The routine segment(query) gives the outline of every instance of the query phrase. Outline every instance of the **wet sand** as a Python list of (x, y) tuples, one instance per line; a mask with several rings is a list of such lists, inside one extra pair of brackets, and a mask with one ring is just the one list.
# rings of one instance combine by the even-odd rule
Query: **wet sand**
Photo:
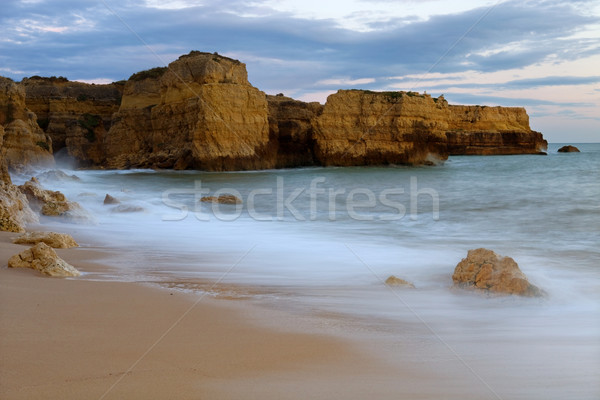
[[(0, 233), (0, 398), (5, 399), (167, 399), (200, 399), (363, 398), (375, 395), (391, 398), (398, 394), (399, 387), (393, 383), (402, 373), (361, 350), (359, 345), (340, 338), (316, 333), (296, 332), (277, 324), (260, 324), (255, 318), (273, 321), (280, 317), (277, 311), (257, 309), (242, 301), (228, 301), (125, 282), (87, 280), (83, 277), (66, 279), (45, 277), (33, 270), (7, 269), (7, 259), (27, 247), (10, 243), (15, 234)], [(84, 272), (110, 268), (88, 261), (98, 256), (97, 252), (80, 249), (56, 250), (61, 257)]]

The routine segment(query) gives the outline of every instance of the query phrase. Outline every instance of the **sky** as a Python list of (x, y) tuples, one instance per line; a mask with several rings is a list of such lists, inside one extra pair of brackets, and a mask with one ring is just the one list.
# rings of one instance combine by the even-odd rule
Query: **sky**
[(71, 80), (104, 83), (125, 79), (137, 71), (164, 65), (193, 50), (214, 52), (240, 60), (247, 65), (249, 80), (255, 86), (269, 94), (281, 93), (300, 100), (325, 102), (328, 95), (342, 89), (398, 90), (426, 92), (436, 97), (442, 94), (452, 104), (519, 106), (527, 108), (532, 129), (542, 132), (549, 142), (600, 142), (600, 1), (596, 0), (451, 0), (240, 0), (224, 1), (202, 0), (2, 0), (0, 11), (0, 74), (18, 81), (32, 75), (65, 76)]

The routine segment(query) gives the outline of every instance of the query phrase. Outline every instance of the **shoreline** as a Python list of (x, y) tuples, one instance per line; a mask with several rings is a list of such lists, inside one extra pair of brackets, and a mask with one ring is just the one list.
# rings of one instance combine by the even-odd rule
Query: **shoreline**
[[(499, 241), (476, 223), (465, 226), (466, 239), (447, 239), (442, 231), (426, 229), (428, 224), (415, 227), (410, 236), (400, 228), (381, 231), (355, 248), (375, 269), (379, 277), (400, 271), (416, 283), (417, 290), (394, 295), (355, 257), (337, 248), (371, 231), (351, 231), (347, 235), (331, 236), (345, 228), (329, 231), (325, 223), (314, 225), (324, 231), (314, 236), (309, 225), (298, 225), (288, 234), (286, 225), (212, 224), (208, 230), (188, 220), (164, 228), (145, 214), (117, 215), (98, 202), (104, 194), (130, 187), (124, 202), (141, 202), (154, 217), (164, 210), (154, 206), (158, 193), (173, 184), (168, 180), (152, 179), (156, 186), (142, 186), (142, 179), (107, 179), (82, 174), (93, 187), (94, 200), (82, 205), (99, 217), (95, 226), (46, 221), (27, 228), (70, 233), (83, 247), (56, 251), (60, 256), (83, 272), (83, 277), (66, 279), (46, 278), (32, 271), (6, 269), (6, 259), (27, 247), (10, 244), (9, 238), (18, 234), (0, 234), (0, 338), (0, 398), (99, 398), (122, 377), (106, 398), (290, 398), (325, 398), (516, 399), (593, 398), (600, 388), (592, 383), (598, 368), (597, 328), (592, 317), (598, 308), (593, 302), (598, 281), (594, 261), (598, 253), (589, 248), (586, 259), (564, 246), (546, 255), (547, 246), (538, 246), (537, 224), (528, 225), (535, 235), (525, 239), (522, 230), (500, 223), (495, 229), (505, 235), (516, 234), (515, 239)], [(516, 258), (533, 281), (552, 295), (542, 300), (515, 298), (490, 299), (449, 290), (451, 268), (468, 244), (486, 242), (502, 253)], [(65, 183), (57, 186), (75, 200), (87, 187)], [(556, 236), (584, 245), (590, 238), (572, 230)], [(241, 192), (257, 189), (268, 179), (260, 176), (247, 183), (244, 175)], [(527, 207), (504, 207), (496, 209), (513, 210), (514, 217), (529, 216)], [(246, 259), (242, 252), (256, 243), (263, 246)], [(549, 196), (520, 196), (525, 205)], [(438, 174), (425, 183), (437, 188), (444, 175)], [(458, 171), (471, 177), (471, 168), (463, 161)], [(297, 178), (295, 183), (306, 186), (311, 174)], [(518, 165), (510, 158), (502, 165), (509, 170)], [(514, 199), (500, 196), (498, 202), (511, 205)], [(569, 214), (567, 221), (573, 224), (579, 214)], [(374, 170), (375, 176), (389, 176), (387, 171)], [(445, 216), (461, 216), (459, 207)], [(491, 216), (506, 216), (491, 209)]]
[[(318, 333), (297, 332), (288, 325), (265, 324), (260, 321), (277, 319), (279, 313), (253, 306), (247, 302), (215, 300), (209, 297), (156, 288), (137, 283), (70, 278), (66, 279), (45, 277), (35, 271), (8, 269), (4, 260), (0, 268), (0, 318), (2, 322), (0, 349), (1, 358), (0, 393), (4, 399), (60, 398), (65, 399), (94, 398), (199, 398), (326, 398), (333, 394), (349, 398), (365, 398), (373, 389), (362, 381), (353, 381), (348, 377), (377, 378), (392, 381), (395, 376), (386, 363), (367, 355), (346, 339)], [(57, 250), (60, 256), (85, 272), (107, 268), (89, 260), (93, 254), (84, 248)], [(27, 247), (12, 244), (10, 238), (17, 234), (1, 232), (0, 237), (0, 255), (3, 260)], [(394, 385), (383, 385), (379, 390), (382, 395), (392, 396), (399, 389)]]

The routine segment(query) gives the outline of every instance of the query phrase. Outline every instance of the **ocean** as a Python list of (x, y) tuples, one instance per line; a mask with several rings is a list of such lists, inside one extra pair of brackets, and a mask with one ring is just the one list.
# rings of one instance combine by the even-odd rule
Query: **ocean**
[[(237, 298), (284, 310), (298, 316), (310, 314), (335, 316), (337, 329), (346, 334), (374, 335), (414, 350), (426, 359), (412, 360), (441, 378), (438, 384), (472, 385), (474, 398), (533, 399), (600, 399), (600, 219), (600, 144), (576, 144), (582, 153), (556, 153), (561, 144), (549, 144), (548, 155), (486, 156), (453, 156), (440, 166), (412, 167), (404, 166), (294, 169), (238, 172), (64, 170), (79, 177), (79, 181), (66, 180), (43, 182), (46, 187), (61, 191), (84, 207), (92, 224), (61, 223), (47, 218), (40, 221), (53, 230), (70, 232), (82, 243), (117, 250), (121, 256), (103, 261), (116, 268), (115, 272), (84, 273), (83, 279), (112, 279), (143, 282), (176, 290), (209, 294), (216, 297)], [(452, 271), (468, 250), (483, 247), (515, 259), (530, 281), (547, 292), (544, 298), (492, 297), (452, 288)], [(232, 193), (244, 201), (241, 205), (202, 203), (200, 197)], [(391, 289), (382, 282), (391, 274), (412, 282), (417, 289)], [(103, 205), (106, 193), (121, 200), (120, 205)], [(17, 185), (29, 176), (12, 176)], [(391, 362), (401, 357), (390, 351), (387, 355)]]

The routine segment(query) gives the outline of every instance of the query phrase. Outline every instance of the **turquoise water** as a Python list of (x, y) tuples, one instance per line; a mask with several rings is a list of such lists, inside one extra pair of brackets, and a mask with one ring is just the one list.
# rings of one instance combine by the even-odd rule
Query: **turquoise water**
[[(333, 312), (348, 316), (371, 329), (395, 333), (419, 348), (427, 337), (437, 343), (431, 364), (460, 368), (448, 361), (450, 348), (468, 360), (504, 398), (599, 398), (600, 350), (600, 144), (577, 144), (582, 153), (557, 154), (558, 144), (550, 144), (547, 156), (452, 156), (444, 165), (433, 167), (314, 168), (226, 173), (134, 171), (75, 171), (81, 182), (47, 182), (47, 186), (65, 193), (91, 213), (97, 224), (88, 226), (52, 224), (85, 236), (89, 233), (109, 247), (125, 250), (125, 255), (110, 261), (120, 269), (116, 279), (175, 282), (182, 288), (194, 288), (186, 283), (205, 280), (248, 285), (262, 289), (256, 300), (295, 310)], [(453, 269), (470, 248), (486, 247), (515, 259), (531, 281), (549, 294), (544, 299), (489, 298), (450, 289)], [(231, 193), (245, 201), (242, 206), (199, 203), (201, 196)], [(414, 291), (392, 291), (382, 283), (391, 273), (415, 283)], [(106, 192), (143, 211), (131, 213), (116, 212), (116, 207), (101, 204)]]

